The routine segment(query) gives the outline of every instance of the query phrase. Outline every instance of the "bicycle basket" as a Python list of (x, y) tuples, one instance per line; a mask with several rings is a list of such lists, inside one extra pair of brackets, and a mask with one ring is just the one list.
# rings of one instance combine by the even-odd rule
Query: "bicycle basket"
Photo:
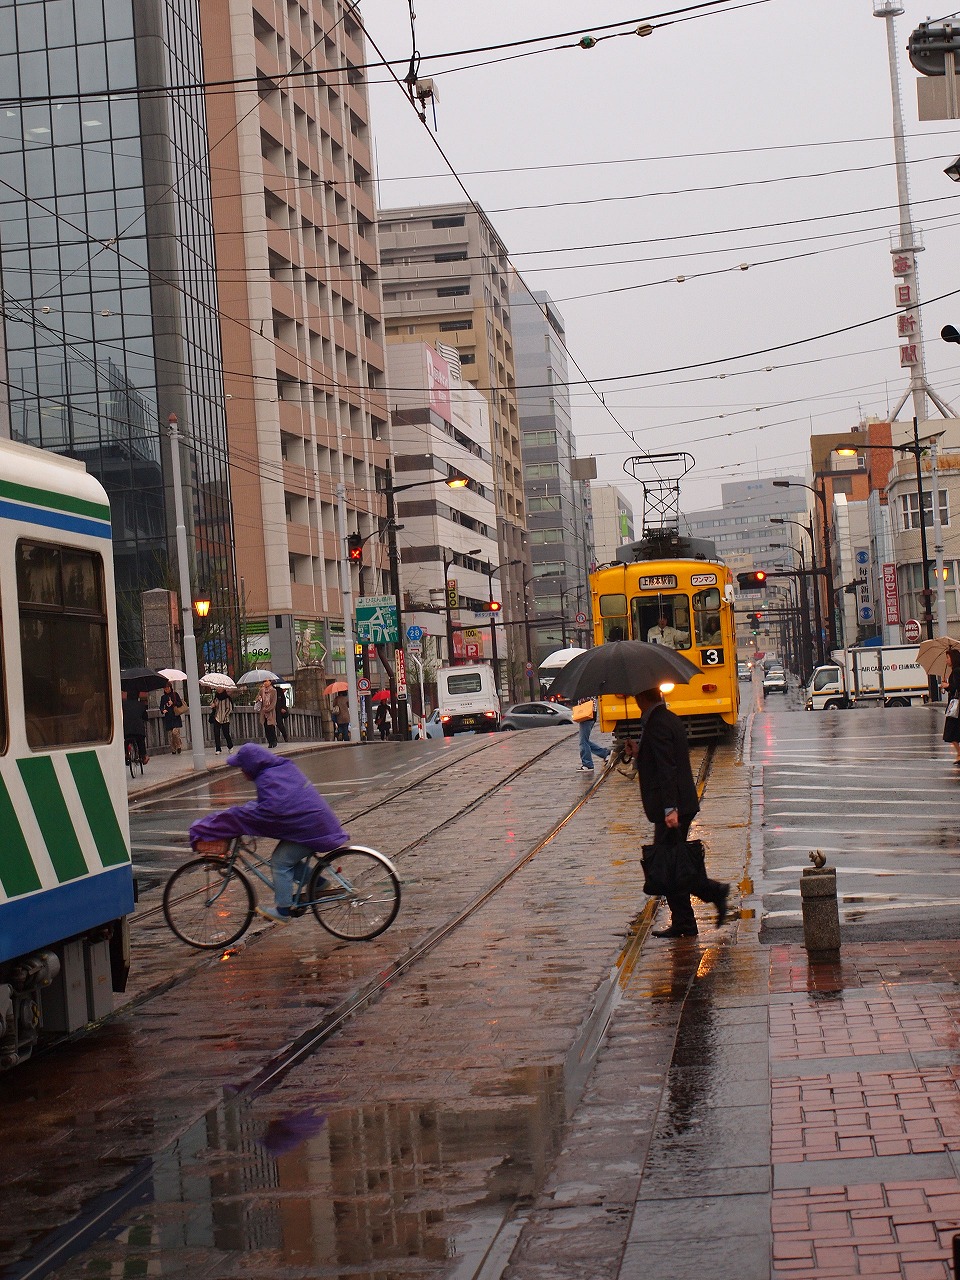
[(229, 852), (231, 841), (227, 838), (218, 839), (197, 840), (194, 845), (195, 851), (200, 854), (225, 857)]

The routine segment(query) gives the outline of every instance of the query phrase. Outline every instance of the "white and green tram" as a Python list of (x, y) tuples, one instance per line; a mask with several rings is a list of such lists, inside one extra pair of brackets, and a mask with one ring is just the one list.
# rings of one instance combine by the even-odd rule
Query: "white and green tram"
[(121, 720), (110, 511), (104, 488), (78, 462), (26, 446), (0, 440), (0, 1069), (27, 1058), (40, 1037), (67, 1034), (105, 1015), (113, 1006), (113, 991), (124, 988), (130, 958), (126, 917), (134, 903)]

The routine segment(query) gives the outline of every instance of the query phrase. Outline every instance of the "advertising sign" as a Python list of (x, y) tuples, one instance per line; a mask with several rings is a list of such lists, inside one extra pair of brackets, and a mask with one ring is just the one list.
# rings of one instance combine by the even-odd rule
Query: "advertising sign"
[(356, 632), (358, 640), (372, 644), (389, 643), (396, 643), (399, 637), (395, 596), (391, 595), (363, 597), (358, 598), (356, 613)]
[(903, 623), (903, 636), (905, 642), (911, 644), (920, 642), (922, 634), (922, 630), (920, 622), (914, 619), (910, 619)]
[(886, 622), (891, 625), (900, 623), (900, 611), (898, 594), (896, 565), (892, 563), (885, 563), (882, 567), (882, 580)]
[(407, 688), (405, 668), (405, 656), (402, 648), (398, 648), (395, 655), (396, 665), (396, 690), (398, 699), (405, 699), (407, 695)]
[(448, 423), (452, 423), (452, 416), (450, 386), (450, 369), (447, 361), (430, 347), (425, 345), (424, 350), (426, 361), (427, 384), (429, 407)]

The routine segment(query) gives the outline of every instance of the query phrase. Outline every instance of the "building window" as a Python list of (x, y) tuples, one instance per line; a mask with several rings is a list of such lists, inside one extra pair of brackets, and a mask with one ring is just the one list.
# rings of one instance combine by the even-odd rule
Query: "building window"
[[(912, 492), (900, 496), (901, 527), (904, 531), (920, 529), (918, 493)], [(941, 525), (945, 527), (949, 526), (949, 506), (947, 490), (942, 489), (938, 491), (939, 497), (939, 513)], [(928, 491), (923, 491), (923, 523), (925, 527), (931, 527), (933, 523), (932, 510), (932, 494)]]
[(433, 229), (440, 229), (461, 227), (465, 227), (465, 216), (457, 217), (444, 217), (433, 219), (431, 224)]
[(559, 464), (555, 462), (547, 463), (529, 463), (524, 465), (523, 471), (525, 479), (547, 479), (559, 477)]
[(455, 286), (438, 288), (437, 293), (437, 297), (444, 297), (467, 296), (470, 292), (469, 286), (465, 285), (463, 286)]
[(555, 447), (557, 443), (557, 433), (552, 430), (540, 430), (536, 431), (527, 431), (523, 432), (523, 438), (522, 442), (524, 446), (529, 448), (538, 447)]
[(442, 322), (439, 325), (439, 332), (446, 332), (467, 331), (473, 329), (473, 321), (469, 318)]
[(441, 263), (467, 260), (468, 256), (466, 250), (440, 253), (434, 254), (434, 262)]

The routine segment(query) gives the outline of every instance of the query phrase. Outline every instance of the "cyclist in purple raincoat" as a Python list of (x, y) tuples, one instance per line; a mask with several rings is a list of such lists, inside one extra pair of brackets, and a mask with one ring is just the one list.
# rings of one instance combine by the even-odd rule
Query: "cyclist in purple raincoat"
[(349, 837), (331, 808), (300, 769), (288, 757), (278, 756), (258, 743), (245, 743), (226, 762), (239, 768), (256, 785), (257, 799), (249, 804), (233, 807), (194, 822), (190, 829), (190, 841), (230, 838), (242, 834), (279, 839), (278, 844), (271, 856), (276, 907), (257, 907), (260, 914), (279, 922), (289, 921), (297, 865), (315, 852), (326, 853), (349, 844)]

